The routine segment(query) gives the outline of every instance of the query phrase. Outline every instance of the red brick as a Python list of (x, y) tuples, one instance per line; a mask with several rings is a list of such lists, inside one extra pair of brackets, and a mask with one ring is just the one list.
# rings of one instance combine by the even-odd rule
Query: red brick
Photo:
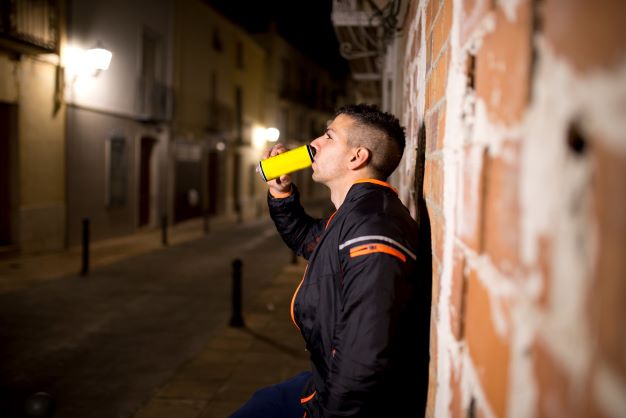
[(531, 4), (529, 0), (523, 0), (517, 8), (517, 19), (514, 23), (509, 21), (501, 8), (497, 8), (495, 15), (496, 24), (495, 30), (484, 37), (482, 46), (479, 50), (476, 57), (476, 93), (486, 104), (490, 120), (510, 124), (521, 121), (529, 99), (530, 83), (530, 74), (532, 58), (532, 37)]
[(464, 46), (472, 34), (473, 31), (479, 26), (483, 19), (492, 8), (493, 1), (487, 0), (466, 0), (462, 2), (463, 4), (462, 15), (460, 21), (461, 25), (460, 26), (461, 46)]
[(451, 288), (450, 303), (449, 307), (450, 313), (450, 325), (453, 334), (458, 341), (462, 340), (464, 337), (463, 323), (464, 319), (464, 309), (466, 294), (465, 260), (463, 253), (459, 248), (455, 246), (453, 257), (453, 270)]
[(545, 0), (541, 17), (545, 35), (549, 44), (555, 49), (556, 53), (571, 62), (578, 71), (585, 72), (600, 68), (606, 68), (617, 65), (623, 60), (625, 55), (624, 44), (626, 37), (626, 2), (622, 0), (597, 0), (593, 1), (577, 0)]
[(463, 208), (462, 217), (460, 221), (459, 236), (464, 243), (470, 248), (478, 253), (482, 252), (482, 229), (484, 198), (484, 179), (489, 170), (487, 157), (482, 145), (465, 145), (464, 153), (463, 170)]
[(444, 98), (447, 81), (448, 67), (450, 51), (448, 48), (445, 53), (440, 58), (432, 69), (432, 70), (427, 81), (426, 90), (426, 110), (428, 110), (442, 98)]
[(446, 108), (447, 102), (444, 102), (442, 106), (439, 108), (438, 117), (437, 140), (437, 149), (441, 149), (444, 147), (444, 143), (446, 128), (445, 130), (446, 124), (445, 126), (446, 120)]
[(593, 201), (595, 205), (595, 223), (598, 233), (598, 243), (596, 269), (591, 286), (593, 291), (588, 297), (590, 312), (590, 327), (596, 332), (596, 340), (599, 356), (617, 372), (625, 382), (626, 379), (626, 328), (620, 318), (626, 318), (626, 194), (626, 157), (602, 147), (602, 141), (593, 141), (594, 146), (591, 151), (595, 169), (592, 179)]
[(432, 248), (433, 256), (437, 258), (438, 262), (441, 263), (443, 256), (443, 246), (444, 242), (445, 230), (445, 226), (443, 217), (439, 214), (437, 210), (433, 210), (429, 206), (429, 214), (431, 225), (431, 230)]
[(431, 195), (431, 181), (432, 175), (433, 159), (426, 159), (425, 162), (423, 186), (423, 195), (425, 199), (429, 199)]
[(432, 43), (433, 43), (432, 34), (428, 34), (426, 37), (426, 69), (427, 73), (431, 68), (432, 60), (433, 62)]
[(438, 107), (425, 115), (426, 155), (443, 148), (444, 144), (445, 128), (445, 121), (446, 103), (444, 102)]
[(430, 0), (426, 8), (426, 34), (429, 35), (431, 31), (436, 17), (440, 7), (440, 0)]
[(506, 412), (509, 377), (510, 346), (508, 341), (499, 335), (496, 331), (492, 316), (491, 301), (487, 290), (479, 279), (476, 271), (472, 270), (468, 279), (468, 285), (465, 324), (467, 347), (486, 397), (496, 417), (504, 417)]
[[(538, 398), (538, 404), (536, 414), (537, 418), (553, 418), (557, 417), (580, 418), (600, 418), (600, 416), (590, 414), (591, 404), (590, 394), (594, 392), (590, 386), (591, 378), (586, 379), (587, 382), (574, 382), (568, 373), (559, 366), (560, 362), (549, 352), (541, 341), (537, 341), (532, 348), (532, 356), (534, 360), (534, 372), (536, 379)], [(581, 391), (576, 389), (581, 383), (588, 387)]]
[(430, 189), (430, 193), (429, 197), (434, 204), (441, 210), (443, 207), (443, 185), (444, 179), (443, 164), (443, 160), (437, 159), (432, 161), (431, 180)]
[(426, 146), (426, 155), (430, 154), (437, 149), (438, 138), (439, 118), (439, 110), (434, 110), (425, 115), (425, 124)]
[(513, 142), (504, 144), (500, 156), (488, 156), (489, 164), (489, 171), (485, 177), (484, 204), (484, 216), (482, 220), (484, 249), (498, 269), (508, 275), (518, 268), (519, 264), (520, 208), (518, 193), (519, 185), (519, 143)]
[(449, 36), (452, 22), (452, 16), (453, 0), (444, 0), (433, 27), (432, 36), (432, 56), (435, 60)]
[[(431, 317), (433, 321), (438, 320), (438, 311), (435, 307), (435, 301), (439, 300), (441, 284), (441, 272), (440, 261), (436, 257), (432, 257), (432, 278), (433, 276), (432, 285), (432, 293), (431, 297), (433, 302), (431, 312)], [(431, 232), (431, 242), (433, 237)]]

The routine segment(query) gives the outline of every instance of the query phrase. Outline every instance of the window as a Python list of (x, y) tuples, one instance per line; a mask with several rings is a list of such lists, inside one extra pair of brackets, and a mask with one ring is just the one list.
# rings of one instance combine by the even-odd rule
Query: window
[(237, 86), (235, 92), (235, 106), (236, 104), (235, 112), (236, 134), (236, 139), (237, 143), (243, 143), (243, 112), (244, 114), (243, 108), (244, 104), (243, 103), (243, 92), (241, 87)]
[(127, 141), (125, 137), (112, 137), (106, 141), (105, 157), (107, 161), (106, 167), (107, 169), (107, 178), (106, 196), (105, 203), (108, 208), (125, 207), (127, 200), (128, 155)]
[(223, 50), (223, 45), (220, 33), (217, 29), (214, 29), (212, 39), (213, 49), (218, 52), (222, 52)]
[(236, 65), (238, 69), (243, 69), (244, 67), (244, 50), (242, 42), (237, 42), (236, 51)]

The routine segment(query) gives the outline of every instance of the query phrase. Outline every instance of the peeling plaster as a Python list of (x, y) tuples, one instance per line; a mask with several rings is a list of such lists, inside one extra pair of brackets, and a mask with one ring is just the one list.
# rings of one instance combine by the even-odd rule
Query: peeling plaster
[[(463, 47), (463, 51), (467, 52), (473, 55), (475, 55), (482, 46), (483, 40), (485, 36), (495, 30), (496, 22), (493, 12), (490, 12), (483, 18), (479, 25), (475, 28), (470, 37), (466, 43)], [(461, 3), (458, 7), (463, 7)]]
[(597, 370), (594, 377), (593, 386), (594, 394), (604, 412), (608, 417), (615, 418), (623, 418), (626, 407), (626, 388), (619, 378), (612, 370), (605, 365), (600, 365)]
[[(463, 406), (466, 410), (472, 397), (476, 398), (489, 417), (494, 417), (464, 343), (454, 339), (450, 323), (450, 303), (455, 244), (463, 250), (467, 261), (466, 268), (477, 269), (490, 298), (492, 319), (498, 335), (509, 340), (510, 348), (507, 418), (530, 418), (536, 416), (538, 392), (532, 348), (539, 337), (572, 380), (579, 396), (590, 376), (591, 362), (594, 351), (585, 303), (596, 261), (597, 233), (591, 210), (590, 182), (594, 167), (589, 159), (570, 152), (566, 139), (571, 124), (575, 122), (589, 141), (600, 141), (603, 147), (626, 156), (626, 61), (612, 69), (579, 74), (564, 60), (560, 59), (540, 35), (536, 35), (535, 47), (537, 59), (532, 81), (532, 100), (520, 122), (514, 125), (502, 125), (489, 119), (486, 103), (466, 87), (465, 62), (467, 54), (476, 54), (481, 47), (484, 36), (495, 29), (495, 13), (488, 13), (464, 45), (459, 45), (463, 0), (454, 0), (449, 44), (450, 60), (446, 93), (446, 126), (443, 150), (435, 153), (443, 162), (443, 199), (444, 237), (439, 299), (436, 303), (437, 367), (434, 416), (440, 418), (449, 417), (452, 398), (450, 390), (452, 369), (461, 380)], [(488, 256), (475, 253), (455, 237), (469, 225), (475, 224), (478, 214), (471, 211), (479, 199), (477, 183), (482, 165), (482, 153), (485, 149), (509, 163), (519, 163), (520, 233), (520, 254), (523, 265), (508, 276), (501, 273)], [(601, 367), (592, 374), (594, 395), (602, 409), (610, 416), (620, 416), (626, 403), (626, 388), (608, 367)], [(421, 122), (424, 115), (424, 35), (418, 52), (407, 65), (410, 70), (405, 79), (408, 106), (404, 113), (404, 121)], [(552, 258), (550, 262), (551, 277), (544, 277), (538, 265), (539, 241), (545, 237), (551, 238)], [(514, 21), (521, 0), (502, 0), (498, 3), (510, 21)], [(519, 160), (502, 145), (511, 141), (519, 141), (521, 146)], [(424, 31), (424, 3), (420, 2), (418, 17), (413, 21), (412, 32), (420, 20)], [(547, 306), (538, 304), (545, 286), (549, 286)], [(465, 189), (464, 173), (469, 172), (474, 183)], [(473, 147), (468, 158), (463, 149), (468, 143)], [(410, 178), (410, 163), (405, 162), (406, 177)], [(411, 128), (415, 139), (419, 124)], [(502, 309), (505, 302), (508, 310), (506, 315)]]
[(512, 22), (517, 21), (517, 10), (519, 6), (522, 2), (522, 0), (498, 0), (498, 4), (503, 10), (507, 19)]
[[(457, 203), (454, 198), (458, 196), (457, 188), (462, 186), (462, 168), (461, 163), (464, 126), (462, 118), (466, 80), (464, 69), (464, 54), (459, 46), (460, 30), (460, 21), (463, 8), (461, 0), (454, 0), (452, 9), (453, 15), (449, 41), (450, 59), (446, 92), (446, 125), (443, 154), (443, 209), (445, 221), (442, 268), (440, 280), (440, 293), (437, 305), (437, 316), (439, 320), (437, 326), (437, 347), (439, 364), (437, 366), (437, 380), (439, 388), (450, 387), (451, 369), (452, 365), (450, 358), (458, 357), (459, 353), (452, 350), (457, 346), (451, 329), (450, 314), (449, 310), (452, 284), (454, 237), (456, 233), (455, 211)], [(451, 394), (449, 390), (438, 390), (435, 401), (435, 417), (445, 417), (449, 415), (451, 399)], [(465, 373), (459, 374), (465, 380)]]
[(508, 341), (508, 335), (510, 331), (506, 313), (504, 310), (504, 304), (510, 304), (516, 295), (518, 290), (510, 278), (502, 274), (494, 265), (488, 255), (484, 254), (479, 255), (466, 246), (462, 241), (457, 239), (456, 243), (463, 251), (466, 258), (465, 273), (467, 276), (470, 270), (476, 270), (478, 279), (488, 291), (491, 307), (491, 317), (497, 333), (503, 340)]
[(485, 418), (497, 418), (485, 396), (475, 367), (467, 351), (464, 351), (462, 355), (462, 405), (466, 411), (469, 407), (471, 398), (473, 397), (479, 405), (484, 414), (480, 415)]

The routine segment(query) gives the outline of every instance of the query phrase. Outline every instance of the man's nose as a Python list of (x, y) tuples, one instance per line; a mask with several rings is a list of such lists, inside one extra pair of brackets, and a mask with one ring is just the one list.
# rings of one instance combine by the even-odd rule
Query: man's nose
[(316, 153), (319, 152), (320, 149), (318, 141), (319, 138), (317, 138), (311, 142), (310, 145), (310, 146), (314, 148)]

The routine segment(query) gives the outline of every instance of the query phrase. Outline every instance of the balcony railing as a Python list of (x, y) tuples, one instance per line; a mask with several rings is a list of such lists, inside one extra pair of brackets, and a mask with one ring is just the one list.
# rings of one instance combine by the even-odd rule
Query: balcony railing
[(59, 46), (60, 21), (58, 0), (0, 0), (0, 38), (10, 41), (18, 45), (33, 47), (42, 52), (49, 53), (57, 53)]
[(233, 108), (217, 101), (215, 101), (209, 104), (208, 123), (206, 127), (206, 131), (213, 134), (218, 134), (228, 139), (235, 136), (235, 112)]
[(141, 77), (138, 84), (138, 112), (142, 120), (156, 122), (171, 120), (172, 98), (172, 89), (163, 83)]

